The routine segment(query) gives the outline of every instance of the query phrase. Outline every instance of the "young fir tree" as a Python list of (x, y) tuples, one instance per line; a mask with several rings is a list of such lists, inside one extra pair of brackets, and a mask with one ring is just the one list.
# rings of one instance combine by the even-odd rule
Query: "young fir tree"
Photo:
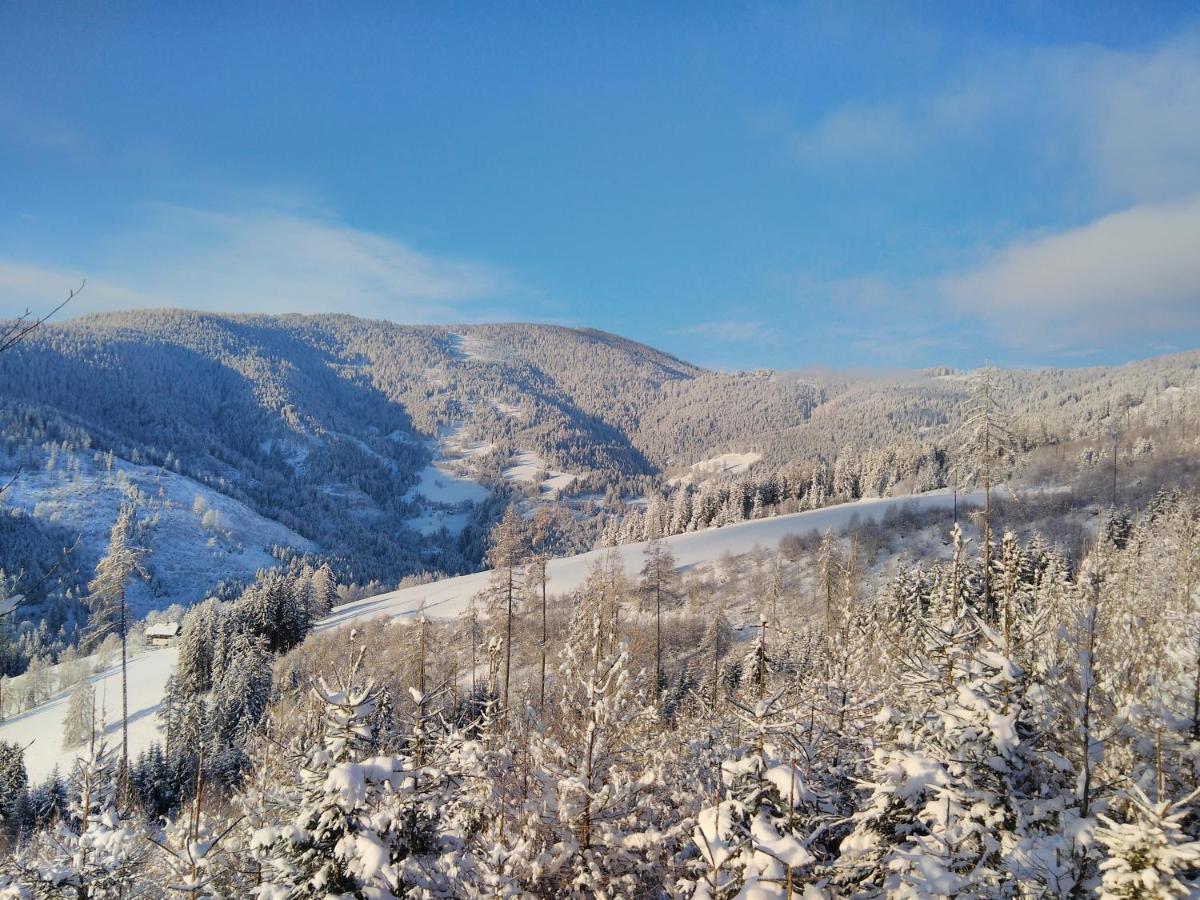
[(751, 742), (743, 751), (720, 766), (724, 793), (718, 803), (700, 811), (692, 837), (699, 851), (699, 874), (693, 895), (698, 900), (724, 900), (736, 897), (796, 896), (814, 857), (806, 847), (808, 821), (800, 809), (813, 806), (818, 799), (798, 776), (795, 755), (791, 742), (798, 726), (782, 702), (782, 695), (761, 698), (753, 707), (737, 705), (737, 716), (748, 729)]
[(304, 754), (298, 784), (278, 811), (279, 823), (258, 828), (248, 842), (263, 870), (258, 895), (263, 898), (388, 897), (401, 890), (400, 854), (395, 842), (396, 813), (392, 802), (407, 777), (399, 757), (364, 757), (371, 738), (367, 722), (374, 706), (375, 682), (360, 677), (361, 651), (349, 671), (334, 688), (321, 679), (313, 688), (314, 696), (324, 709), (324, 741)]
[(597, 885), (604, 885), (607, 896), (634, 896), (647, 888), (640, 882), (628, 840), (641, 797), (649, 786), (644, 757), (638, 753), (638, 742), (648, 728), (654, 712), (639, 694), (630, 673), (628, 650), (611, 631), (612, 621), (603, 589), (582, 592), (567, 643), (563, 647), (559, 669), (558, 715), (554, 734), (539, 734), (532, 747), (541, 798), (541, 817), (552, 863), (547, 873), (562, 896), (585, 896)]
[(1096, 837), (1107, 853), (1100, 865), (1101, 879), (1099, 895), (1108, 898), (1180, 898), (1196, 896), (1200, 889), (1196, 873), (1200, 868), (1200, 841), (1193, 840), (1184, 830), (1184, 820), (1192, 814), (1191, 804), (1200, 793), (1196, 791), (1176, 801), (1152, 802), (1136, 784), (1125, 793), (1126, 814), (1122, 822), (1105, 815), (1098, 816), (1103, 826), (1097, 830)]
[(33, 887), (37, 896), (68, 896), (82, 900), (96, 900), (125, 896), (143, 865), (147, 852), (147, 841), (131, 825), (123, 821), (117, 809), (119, 773), (114, 751), (107, 748), (101, 723), (93, 728), (84, 756), (78, 758), (72, 778), (74, 788), (66, 817), (60, 820), (53, 832), (44, 832), (24, 849), (16, 861), (24, 879)]

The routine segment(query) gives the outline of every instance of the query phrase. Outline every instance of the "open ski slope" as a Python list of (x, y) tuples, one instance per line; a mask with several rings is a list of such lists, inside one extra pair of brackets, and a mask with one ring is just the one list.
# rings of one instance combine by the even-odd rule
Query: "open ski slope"
[[(725, 553), (742, 554), (759, 547), (772, 548), (787, 534), (845, 528), (854, 518), (878, 520), (889, 510), (910, 504), (919, 509), (950, 507), (950, 493), (936, 492), (916, 496), (868, 500), (665, 538), (680, 568), (721, 558)], [(409, 617), (423, 610), (432, 617), (449, 618), (463, 610), (470, 598), (485, 588), (491, 573), (486, 571), (395, 591), (340, 606), (317, 625), (320, 630), (380, 617)], [(30, 779), (35, 782), (47, 776), (56, 766), (65, 772), (71, 767), (75, 752), (61, 748), (62, 727), (69, 698), (61, 693), (46, 703), (0, 725), (0, 739), (27, 747), (25, 758)], [(130, 754), (135, 755), (159, 738), (156, 712), (177, 654), (176, 648), (163, 648), (140, 653), (128, 662), (130, 734)], [(606, 553), (618, 553), (631, 576), (641, 568), (645, 546), (643, 542), (550, 561), (547, 569), (551, 594), (571, 593), (581, 585), (592, 565)], [(120, 742), (120, 670), (117, 664), (93, 676), (98, 704), (102, 702), (110, 743)], [(960, 500), (968, 503), (978, 498), (966, 494)]]

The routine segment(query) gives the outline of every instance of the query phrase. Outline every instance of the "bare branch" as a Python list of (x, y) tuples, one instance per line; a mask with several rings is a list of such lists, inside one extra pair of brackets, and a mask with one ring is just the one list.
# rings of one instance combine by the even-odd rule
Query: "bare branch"
[(79, 294), (86, 285), (86, 280), (82, 280), (78, 288), (72, 289), (64, 300), (47, 313), (39, 317), (34, 317), (28, 307), (23, 313), (0, 332), (0, 353), (8, 350), (23, 340), (31, 333), (59, 312)]

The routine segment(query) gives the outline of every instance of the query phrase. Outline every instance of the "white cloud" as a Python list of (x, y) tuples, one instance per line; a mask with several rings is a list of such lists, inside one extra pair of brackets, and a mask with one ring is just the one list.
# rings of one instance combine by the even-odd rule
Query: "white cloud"
[(156, 207), (138, 227), (107, 238), (95, 254), (98, 265), (40, 268), (15, 261), (0, 261), (0, 314), (16, 312), (25, 306), (43, 307), (86, 274), (89, 284), (75, 312), (154, 306), (177, 306), (215, 311), (293, 312), (343, 312), (407, 322), (443, 321), (452, 318), (475, 318), (520, 289), (514, 278), (499, 268), (477, 261), (422, 252), (399, 240), (350, 226), (331, 217), (276, 209), (256, 209), (231, 212), (171, 207)]
[(1087, 341), (1100, 342), (1136, 336), (1165, 335), (1184, 329), (1200, 328), (1200, 194), (1184, 202), (1139, 205), (1070, 230), (1016, 241), (970, 270), (946, 276), (940, 282), (946, 300), (958, 311), (982, 315), (1013, 345), (1063, 350)]

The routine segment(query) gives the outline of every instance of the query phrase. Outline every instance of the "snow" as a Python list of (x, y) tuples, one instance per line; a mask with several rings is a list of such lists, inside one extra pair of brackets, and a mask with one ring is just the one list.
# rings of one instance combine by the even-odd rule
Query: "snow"
[(692, 464), (685, 474), (668, 480), (668, 484), (695, 484), (719, 475), (735, 475), (742, 474), (752, 465), (761, 460), (761, 454), (753, 452), (731, 452), (709, 458)]
[(453, 505), (461, 503), (479, 503), (489, 495), (487, 489), (470, 479), (457, 475), (445, 467), (435, 463), (425, 467), (418, 473), (419, 482), (410, 493), (419, 494), (434, 503)]
[[(24, 509), (43, 521), (68, 523), (81, 534), (80, 551), (88, 567), (101, 557), (128, 486), (135, 486), (142, 496), (137, 514), (149, 527), (139, 540), (152, 551), (146, 561), (157, 593), (152, 593), (150, 583), (138, 580), (130, 585), (128, 600), (136, 618), (178, 602), (187, 605), (204, 598), (207, 587), (219, 582), (249, 579), (260, 569), (277, 567), (278, 561), (271, 553), (272, 545), (289, 546), (306, 553), (320, 549), (284, 525), (261, 516), (247, 506), (196, 481), (167, 469), (115, 460), (112, 473), (97, 464), (90, 454), (79, 454), (79, 477), (72, 477), (63, 465), (52, 472), (27, 468), (4, 494), (5, 505)], [(0, 456), (0, 484), (6, 483), (18, 464)], [(203, 512), (193, 509), (197, 495), (203, 500)]]
[(460, 534), (469, 522), (470, 513), (462, 509), (463, 504), (481, 503), (490, 494), (487, 489), (460, 471), (469, 460), (493, 451), (492, 444), (470, 441), (465, 436), (465, 425), (460, 424), (440, 432), (434, 462), (418, 471), (418, 484), (408, 492), (408, 499), (422, 498), (426, 501), (420, 514), (408, 520), (408, 526), (426, 535), (435, 533), (444, 527), (452, 534)]
[[(787, 534), (845, 528), (853, 520), (878, 520), (889, 510), (909, 506), (920, 509), (950, 507), (953, 501), (949, 493), (939, 491), (911, 497), (872, 499), (783, 516), (745, 522), (717, 529), (710, 529), (663, 538), (681, 568), (719, 559), (727, 553), (745, 554), (757, 547), (773, 547)], [(485, 588), (491, 572), (485, 571), (406, 588), (338, 607), (317, 627), (326, 628), (383, 616), (411, 616), (422, 608), (431, 615), (448, 618), (462, 612), (470, 598)], [(631, 577), (641, 569), (646, 543), (590, 551), (576, 556), (550, 560), (547, 569), (551, 593), (560, 594), (576, 590), (583, 582), (592, 566), (607, 554), (614, 553), (620, 558)], [(960, 494), (960, 502), (968, 502), (975, 497)]]
[(478, 336), (455, 333), (450, 336), (452, 343), (452, 352), (460, 359), (469, 359), (481, 362), (498, 362), (504, 360), (504, 352), (488, 344)]
[(15, 611), (18, 606), (24, 599), (24, 594), (16, 594), (6, 598), (0, 599), (0, 617), (7, 615)]
[[(950, 493), (934, 492), (910, 497), (874, 499), (664, 538), (681, 568), (719, 559), (727, 553), (744, 554), (758, 547), (775, 546), (784, 535), (844, 528), (854, 520), (879, 520), (888, 510), (909, 506), (921, 509), (950, 507), (952, 500)], [(471, 597), (485, 589), (491, 574), (486, 571), (394, 591), (340, 606), (316, 626), (322, 630), (381, 617), (410, 617), (418, 612), (450, 619), (464, 609)], [(31, 780), (43, 779), (56, 766), (65, 771), (71, 767), (75, 752), (61, 750), (61, 736), (69, 690), (38, 707), (0, 724), (0, 740), (32, 745), (25, 758)], [(130, 752), (134, 756), (159, 738), (155, 714), (178, 650), (170, 647), (140, 653), (129, 660)], [(551, 594), (564, 594), (579, 588), (591, 567), (607, 553), (616, 553), (632, 577), (642, 566), (645, 542), (553, 560), (547, 566)], [(119, 736), (120, 671), (118, 664), (93, 677), (98, 701), (105, 704), (108, 733)], [(962, 495), (960, 502), (978, 499), (973, 495)]]
[(541, 493), (560, 491), (569, 486), (575, 481), (576, 476), (569, 473), (547, 469), (545, 460), (533, 450), (521, 450), (516, 455), (516, 462), (503, 470), (502, 474), (506, 480), (532, 484), (536, 481), (538, 473), (546, 470), (548, 477), (539, 482)]
[[(0, 740), (14, 742), (26, 748), (25, 761), (30, 780), (36, 782), (48, 776), (56, 766), (65, 776), (71, 769), (77, 750), (64, 751), (60, 745), (70, 692), (69, 688), (44, 704), (0, 724)], [(131, 758), (160, 738), (156, 713), (168, 678), (174, 666), (178, 650), (175, 646), (149, 651), (132, 656), (128, 662), (129, 743)], [(119, 661), (90, 678), (94, 687), (98, 713), (102, 709), (110, 746), (119, 746), (121, 735), (121, 678)]]

